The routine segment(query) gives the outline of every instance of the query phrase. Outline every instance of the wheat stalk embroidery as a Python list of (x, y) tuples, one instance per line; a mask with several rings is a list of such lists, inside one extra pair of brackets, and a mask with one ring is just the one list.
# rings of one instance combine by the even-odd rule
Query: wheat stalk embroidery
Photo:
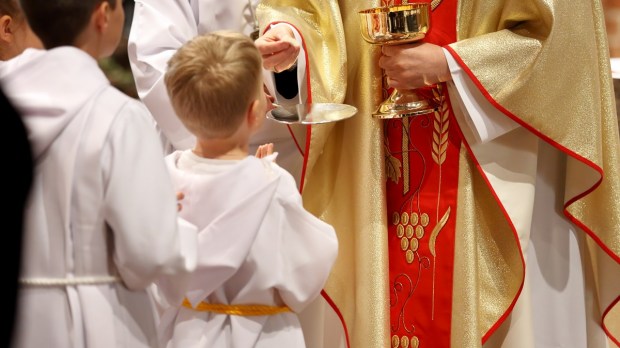
[(449, 116), (447, 103), (442, 102), (440, 111), (434, 113), (433, 131), (432, 157), (436, 164), (441, 166), (446, 159), (446, 155), (448, 144)]
[(429, 248), (433, 257), (432, 294), (432, 301), (431, 318), (434, 319), (434, 309), (436, 261), (436, 251), (435, 247), (438, 234), (446, 223), (450, 213), (450, 207), (439, 221), (439, 205), (441, 197), (442, 165), (446, 161), (449, 136), (449, 116), (448, 103), (445, 102), (445, 97), (441, 85), (439, 85), (433, 90), (434, 98), (439, 102), (440, 108), (434, 113), (433, 128), (432, 158), (439, 167), (439, 183), (437, 199), (436, 218), (437, 223), (431, 234), (429, 242)]

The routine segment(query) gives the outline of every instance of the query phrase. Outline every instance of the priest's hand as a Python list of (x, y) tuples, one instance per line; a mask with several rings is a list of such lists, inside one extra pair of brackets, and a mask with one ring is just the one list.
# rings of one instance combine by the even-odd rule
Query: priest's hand
[(262, 56), (263, 60), (263, 67), (268, 70), (271, 70), (277, 73), (289, 69), (295, 64), (300, 51), (300, 46), (296, 39), (292, 30), (288, 25), (277, 25), (268, 30), (265, 34), (259, 37), (255, 42), (255, 44)]
[(403, 90), (429, 86), (452, 79), (445, 56), (441, 47), (430, 43), (412, 43), (414, 44), (390, 45), (386, 45), (382, 46), (382, 55), (379, 60), (379, 66), (384, 69), (388, 78), (387, 83), (392, 87)]
[(266, 112), (268, 112), (274, 109), (275, 109), (276, 106), (274, 105), (275, 101), (275, 98), (274, 98), (265, 84), (263, 84), (263, 89), (265, 96), (267, 105), (267, 109)]

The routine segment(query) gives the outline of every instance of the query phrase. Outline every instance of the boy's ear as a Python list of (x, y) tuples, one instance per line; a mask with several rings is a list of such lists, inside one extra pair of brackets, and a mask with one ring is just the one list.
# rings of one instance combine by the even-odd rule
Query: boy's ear
[(110, 4), (106, 1), (101, 1), (97, 6), (93, 14), (92, 18), (98, 32), (102, 32), (106, 30), (109, 22), (109, 17), (111, 10)]
[(10, 43), (12, 41), (13, 37), (12, 27), (11, 25), (13, 21), (12, 17), (8, 15), (4, 15), (0, 17), (0, 39), (4, 42)]
[(254, 99), (250, 104), (246, 115), (246, 116), (248, 124), (251, 128), (255, 127), (255, 126), (257, 122), (257, 118), (261, 115), (258, 115), (259, 104), (259, 100)]

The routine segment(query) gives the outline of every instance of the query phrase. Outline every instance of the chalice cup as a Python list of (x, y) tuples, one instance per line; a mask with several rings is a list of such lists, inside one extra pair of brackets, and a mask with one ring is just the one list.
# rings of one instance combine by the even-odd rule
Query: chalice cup
[[(362, 36), (365, 41), (375, 45), (395, 45), (415, 42), (423, 39), (430, 28), (430, 4), (417, 2), (398, 5), (392, 5), (367, 9), (359, 12)], [(373, 114), (375, 118), (385, 119), (398, 118), (428, 114), (438, 110), (438, 103), (431, 98), (425, 98), (414, 90), (400, 91), (394, 88), (389, 97), (381, 103)]]

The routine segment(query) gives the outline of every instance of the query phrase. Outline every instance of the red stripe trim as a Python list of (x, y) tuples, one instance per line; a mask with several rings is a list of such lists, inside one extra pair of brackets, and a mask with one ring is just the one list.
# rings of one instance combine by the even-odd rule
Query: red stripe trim
[(311, 138), (311, 126), (307, 126), (306, 131), (306, 141), (305, 148), (306, 148), (302, 170), (300, 181), (300, 193), (304, 192), (303, 191), (305, 180), (309, 155), (310, 150)]
[[(263, 35), (273, 24), (283, 23), (291, 26), (296, 29), (300, 36), (302, 41), (302, 45), (304, 49), (304, 54), (306, 61), (306, 82), (307, 98), (306, 103), (312, 103), (312, 95), (310, 73), (310, 67), (308, 53), (306, 46), (305, 40), (300, 30), (294, 25), (290, 23), (283, 21), (275, 21), (266, 26)], [(289, 130), (294, 139), (297, 146), (304, 158), (299, 186), (300, 186), (299, 190), (302, 194), (304, 186), (307, 167), (307, 163), (310, 151), (311, 126), (307, 126), (306, 138), (305, 151), (302, 151), (289, 126)]]
[[(572, 222), (581, 229), (596, 242), (599, 247), (603, 250), (614, 260), (620, 264), (620, 255), (615, 254), (608, 246), (606, 246), (596, 234), (582, 222), (577, 219), (568, 212), (567, 208), (578, 200), (584, 197), (596, 189), (602, 182), (604, 175), (603, 170), (596, 164), (565, 147), (539, 131), (509, 111), (496, 101), (494, 99), (461, 58), (451, 46), (444, 46), (451, 54), (489, 102), (495, 107), (507, 116), (534, 134), (559, 150), (590, 167), (599, 173), (600, 179), (592, 186), (587, 190), (567, 201), (563, 209), (564, 215)], [(602, 325), (603, 329), (610, 339), (620, 346), (618, 339), (613, 336), (604, 323), (605, 318), (609, 312), (620, 300), (620, 295), (612, 304), (605, 309), (602, 319)], [(483, 336), (483, 344), (499, 325), (496, 324), (488, 333)], [(504, 316), (501, 322), (506, 318)]]
[(343, 317), (340, 311), (337, 306), (329, 296), (324, 289), (320, 292), (323, 297), (328, 303), (339, 317), (342, 324), (345, 335), (347, 346), (348, 348), (352, 347), (350, 345), (348, 330)]
[(605, 324), (605, 319), (608, 314), (609, 314), (610, 310), (620, 302), (620, 296), (618, 296), (612, 303), (611, 305), (607, 307), (603, 314), (602, 319), (601, 325), (602, 325), (604, 331), (610, 340), (612, 340), (619, 348), (620, 346), (620, 340), (617, 339), (619, 338), (614, 337)]
[[(519, 253), (523, 269), (523, 275), (520, 286), (516, 294), (511, 303), (504, 313), (500, 317), (482, 337), (482, 344), (484, 344), (489, 338), (501, 325), (511, 313), (523, 289), (525, 276), (525, 269), (526, 269), (522, 246), (521, 246), (518, 234), (510, 217), (485, 173), (460, 128), (461, 127), (457, 127), (458, 131), (461, 135), (461, 138), (477, 169), (486, 183), (491, 193), (498, 204), (503, 214), (511, 229), (516, 242), (519, 247)], [(458, 124), (456, 120), (452, 121)]]
[(300, 155), (305, 157), (304, 154), (303, 150), (302, 150), (296, 137), (290, 126), (291, 125), (287, 125), (288, 130), (290, 134), (293, 139), (296, 146), (300, 154)]
[[(312, 103), (312, 94), (310, 74), (310, 67), (308, 53), (306, 46), (305, 40), (300, 30), (295, 26), (290, 23), (282, 21), (277, 21), (269, 24), (266, 28), (270, 28), (271, 24), (284, 23), (290, 25), (296, 29), (302, 40), (302, 44), (306, 61), (306, 81), (307, 99), (306, 103)], [(311, 137), (311, 126), (307, 126), (305, 150), (305, 153), (300, 181), (300, 186), (299, 190), (301, 194), (303, 191), (307, 167), (307, 163), (310, 151)], [(350, 348), (350, 343), (348, 331), (346, 323), (338, 307), (329, 296), (325, 290), (321, 290), (321, 294), (340, 319), (344, 331), (347, 344), (347, 347)], [(292, 136), (301, 152), (300, 147), (292, 132), (289, 127)]]

